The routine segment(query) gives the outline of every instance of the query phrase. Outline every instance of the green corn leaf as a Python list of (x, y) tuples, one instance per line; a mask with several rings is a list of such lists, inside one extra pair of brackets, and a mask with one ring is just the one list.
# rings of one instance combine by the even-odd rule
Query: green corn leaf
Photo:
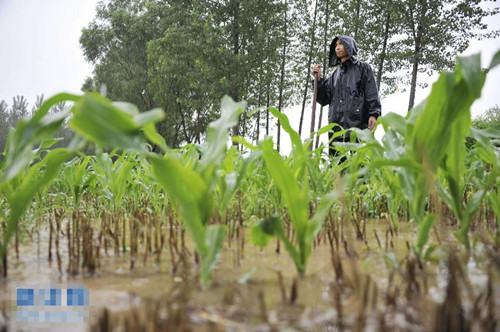
[(253, 227), (251, 232), (252, 238), (252, 242), (262, 248), (267, 245), (270, 237), (275, 237), (282, 241), (285, 245), (285, 249), (289, 254), (294, 262), (299, 273), (303, 274), (305, 271), (305, 263), (302, 258), (303, 256), (298, 252), (294, 246), (288, 239), (285, 234), (283, 227), (281, 218), (276, 216), (272, 216), (268, 218), (261, 221), (255, 226)]
[(206, 182), (209, 183), (211, 180), (216, 167), (222, 160), (224, 158), (228, 139), (228, 130), (237, 124), (239, 115), (246, 108), (246, 103), (242, 102), (236, 103), (228, 96), (224, 96), (221, 102), (221, 117), (210, 123), (208, 127), (207, 134), (206, 150), (201, 161), (201, 171)]
[(120, 209), (121, 205), (122, 199), (126, 191), (128, 181), (131, 175), (131, 171), (134, 164), (127, 159), (130, 155), (123, 154), (113, 165), (112, 176), (113, 180), (110, 184), (111, 189), (115, 200), (114, 205), (115, 209)]
[(493, 69), (495, 67), (500, 64), (500, 50), (498, 50), (493, 57), (489, 67), (489, 70)]
[(390, 128), (400, 134), (404, 135), (406, 132), (406, 126), (407, 126), (405, 118), (395, 113), (387, 113), (389, 114), (382, 116), (384, 117), (380, 117), (377, 121), (382, 124), (386, 133), (388, 132)]
[(262, 110), (265, 110), (266, 108), (265, 106), (262, 106), (254, 108), (246, 113), (246, 115), (249, 119), (250, 118), (256, 113)]
[(294, 151), (296, 151), (298, 156), (305, 157), (306, 151), (302, 143), (302, 141), (299, 135), (290, 125), (288, 117), (277, 109), (272, 107), (267, 108), (280, 122), (281, 127), (287, 132), (291, 140)]
[(143, 130), (146, 136), (151, 142), (160, 147), (163, 152), (167, 152), (168, 151), (168, 147), (164, 138), (157, 132), (154, 124), (153, 123), (149, 123), (145, 125), (144, 124)]
[(371, 166), (373, 166), (373, 168), (376, 168), (384, 166), (389, 166), (402, 168), (403, 171), (408, 171), (419, 172), (423, 171), (421, 165), (410, 159), (402, 158), (401, 159), (395, 160), (388, 159), (386, 160), (375, 160)]
[(126, 113), (132, 117), (133, 117), (140, 114), (139, 108), (135, 105), (131, 103), (127, 102), (119, 101), (112, 101), (111, 104), (122, 111), (122, 112)]
[(150, 111), (140, 113), (133, 116), (133, 119), (138, 126), (143, 127), (149, 124), (153, 124), (160, 121), (164, 119), (165, 115), (164, 111), (160, 108), (154, 108), (156, 109), (148, 110)]
[(417, 243), (416, 247), (417, 247), (419, 253), (422, 253), (422, 251), (424, 247), (427, 243), (429, 239), (431, 229), (434, 224), (436, 220), (436, 216), (429, 214), (424, 217), (424, 218), (420, 225), (419, 224)]
[(234, 171), (226, 175), (224, 180), (226, 189), (225, 188), (224, 192), (221, 203), (220, 201), (219, 210), (222, 215), (227, 207), (231, 199), (234, 195), (236, 191), (245, 177), (247, 171), (250, 166), (256, 159), (261, 154), (257, 153), (252, 153), (250, 156), (244, 159), (242, 164), (237, 171)]
[(62, 138), (47, 138), (49, 139), (44, 139), (41, 143), (39, 149), (41, 150), (45, 150), (50, 148), (55, 144), (64, 139)]
[(434, 252), (437, 247), (435, 245), (431, 245), (427, 247), (423, 256), (423, 260), (426, 261), (430, 260), (431, 258), (432, 253)]
[(330, 210), (334, 202), (340, 197), (344, 194), (339, 190), (335, 190), (330, 192), (323, 196), (317, 209), (313, 217), (310, 221), (308, 225), (307, 233), (306, 238), (310, 244), (314, 238), (318, 233), (321, 229), (324, 221)]
[(470, 248), (470, 243), (468, 235), (468, 231), (470, 227), (470, 222), (467, 220), (463, 220), (461, 226), (461, 228), (456, 232), (454, 234), (458, 241), (464, 245), (467, 250), (471, 249)]
[(497, 227), (500, 231), (500, 193), (493, 191), (489, 193), (488, 194), (488, 199), (495, 214), (497, 221)]
[(252, 274), (258, 270), (258, 267), (256, 266), (254, 266), (248, 270), (244, 275), (239, 278), (238, 279), (238, 283), (241, 284), (245, 284), (251, 276)]
[(388, 265), (394, 269), (399, 269), (399, 265), (393, 252), (384, 252), (383, 255), (384, 259), (387, 264)]
[[(335, 132), (334, 132), (330, 138), (328, 143), (331, 144), (333, 141), (335, 139), (342, 136), (349, 131), (347, 129), (343, 129)], [(333, 129), (335, 126), (339, 126), (336, 124), (334, 124)]]
[(75, 102), (79, 101), (81, 97), (73, 94), (65, 93), (61, 93), (55, 95), (44, 101), (40, 107), (35, 113), (32, 118), (33, 121), (36, 122), (40, 121), (43, 117), (45, 117), (50, 109), (57, 104), (64, 102), (70, 101)]
[(307, 198), (304, 192), (304, 188), (301, 188), (294, 177), (294, 173), (287, 164), (283, 162), (280, 155), (273, 149), (271, 140), (267, 140), (263, 142), (262, 149), (262, 155), (271, 176), (283, 197), (285, 206), (286, 206), (298, 238), (303, 238), (305, 234), (308, 217), (308, 213)]
[[(486, 192), (484, 189), (480, 189), (473, 194), (468, 203), (464, 214), (464, 219), (468, 221), (472, 220), (472, 219), (474, 215), (480, 207)], [(469, 225), (464, 225), (464, 227), (467, 227), (467, 230), (462, 230), (467, 233), (469, 229)], [(470, 224), (470, 222), (468, 223), (467, 224)]]
[(244, 138), (239, 136), (233, 136), (232, 139), (233, 142), (240, 144), (249, 149), (253, 151), (254, 151), (258, 148), (251, 143), (249, 142)]
[(149, 160), (151, 164), (153, 174), (155, 178), (174, 201), (179, 204), (182, 218), (193, 237), (198, 252), (203, 256), (207, 251), (205, 241), (205, 224), (210, 214), (209, 207), (209, 202), (208, 187), (198, 173), (190, 169), (184, 167), (179, 160), (167, 154), (163, 159), (154, 156), (150, 156)]
[(457, 214), (456, 207), (453, 197), (451, 195), (440, 180), (436, 184), (436, 186), (437, 190), (440, 197), (448, 206), (452, 210), (454, 214)]
[(259, 224), (254, 226), (251, 229), (251, 239), (252, 243), (261, 248), (261, 249), (265, 247), (266, 247), (274, 233), (270, 234), (264, 230), (263, 225)]
[[(15, 129), (9, 134), (8, 145), (8, 153), (3, 164), (3, 177), (0, 181), (8, 181), (18, 174), (32, 161), (34, 145), (54, 135), (60, 127), (69, 113), (69, 110), (55, 114), (48, 114), (42, 112), (48, 107), (53, 106), (47, 102), (43, 103), (44, 108), (40, 108), (31, 119), (21, 119), (17, 124)], [(57, 95), (61, 98), (50, 99), (48, 100), (54, 102), (60, 100), (63, 96)]]
[(73, 107), (73, 116), (69, 123), (70, 127), (79, 134), (88, 140), (101, 146), (117, 148), (125, 150), (130, 150), (145, 151), (145, 145), (140, 133), (140, 125), (134, 121), (133, 111), (128, 107), (121, 109), (116, 106), (107, 99), (97, 94), (85, 94), (78, 103)]
[(461, 211), (457, 214), (461, 215), (460, 222), (460, 228), (455, 234), (456, 238), (464, 245), (467, 250), (470, 249), (469, 232), (470, 226), (470, 222), (474, 214), (481, 205), (481, 202), (485, 193), (485, 190), (479, 190), (473, 195), (467, 206), (466, 211)]
[(15, 233), (20, 219), (37, 193), (42, 190), (51, 183), (54, 178), (59, 172), (60, 166), (75, 152), (65, 149), (55, 149), (47, 153), (48, 154), (40, 161), (32, 166), (19, 184), (15, 187), (11, 193), (6, 193), (9, 200), (10, 210), (9, 219), (7, 220), (6, 239), (3, 245), (0, 249), (0, 257), (5, 250), (11, 236)]
[(331, 123), (319, 129), (316, 133), (318, 135), (322, 135), (328, 132), (334, 128), (335, 126), (339, 126), (333, 123)]
[(238, 174), (236, 172), (232, 172), (222, 177), (221, 182), (222, 199), (221, 199), (219, 207), (219, 211), (223, 214), (227, 207), (236, 190), (238, 182), (237, 183), (238, 178)]
[(206, 286), (211, 282), (212, 278), (212, 272), (218, 259), (220, 252), (224, 242), (225, 236), (225, 230), (224, 226), (220, 225), (209, 225), (206, 230), (206, 245), (207, 251), (204, 257), (202, 257), (200, 275), (202, 284)]
[(470, 56), (462, 57), (457, 58), (458, 65), (456, 70), (460, 72), (462, 79), (466, 82), (469, 98), (474, 100), (479, 98), (481, 95), (482, 88), (485, 82), (486, 74), (481, 67), (481, 58), (479, 53)]

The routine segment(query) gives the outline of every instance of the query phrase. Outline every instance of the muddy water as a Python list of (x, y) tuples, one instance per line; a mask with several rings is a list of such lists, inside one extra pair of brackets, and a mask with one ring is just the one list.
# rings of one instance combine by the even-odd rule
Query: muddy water
[[(0, 308), (4, 309), (3, 318), (11, 330), (83, 331), (90, 330), (106, 307), (114, 318), (116, 326), (120, 325), (119, 320), (133, 313), (142, 321), (152, 320), (152, 310), (164, 304), (164, 309), (157, 310), (159, 316), (172, 316), (172, 311), (181, 312), (180, 316), (188, 327), (195, 330), (261, 331), (272, 330), (335, 331), (339, 329), (339, 317), (342, 326), (348, 330), (355, 329), (376, 330), (380, 328), (379, 318), (382, 312), (390, 321), (387, 325), (400, 330), (428, 330), (432, 325), (435, 306), (444, 300), (448, 272), (444, 260), (450, 251), (459, 252), (459, 246), (452, 235), (453, 229), (438, 226), (431, 236), (430, 243), (443, 244), (435, 253), (436, 261), (424, 262), (425, 276), (419, 279), (420, 295), (409, 311), (387, 309), (387, 294), (394, 290), (402, 293), (405, 287), (403, 279), (396, 271), (405, 271), (405, 259), (409, 252), (407, 243), (416, 243), (417, 226), (402, 222), (397, 236), (390, 237), (388, 224), (383, 220), (373, 220), (366, 223), (366, 241), (357, 240), (353, 226), (345, 225), (340, 229), (345, 241), (339, 251), (343, 274), (339, 280), (332, 265), (332, 252), (326, 235), (320, 236), (309, 258), (306, 277), (298, 277), (293, 262), (282, 245), (278, 254), (275, 239), (263, 251), (249, 242), (249, 230), (245, 229), (243, 249), (235, 240), (225, 245), (214, 274), (214, 284), (207, 289), (203, 289), (196, 283), (194, 257), (187, 255), (187, 262), (173, 274), (171, 260), (165, 247), (159, 265), (151, 258), (143, 265), (141, 245), (134, 270), (130, 271), (130, 260), (127, 253), (115, 258), (113, 248), (108, 249), (108, 255), (101, 251), (100, 266), (92, 276), (84, 273), (70, 277), (66, 272), (68, 251), (66, 239), (61, 236), (62, 275), (58, 270), (54, 252), (54, 261), (48, 264), (48, 231), (43, 229), (31, 236), (25, 235), (20, 250), (20, 258), (16, 259), (14, 251), (9, 252), (9, 279), (0, 285)], [(22, 323), (16, 321), (16, 287), (41, 287), (55, 284), (64, 289), (73, 284), (81, 284), (89, 290), (89, 321), (85, 323)], [(467, 291), (476, 294), (487, 286), (487, 269), (482, 245), (478, 244), (471, 255), (462, 256), (469, 282)], [(293, 280), (297, 299), (291, 304)], [(375, 231), (379, 237), (381, 249), (375, 237)], [(393, 261), (397, 267), (391, 267), (388, 261)], [(389, 277), (394, 270), (394, 277), (391, 282)]]

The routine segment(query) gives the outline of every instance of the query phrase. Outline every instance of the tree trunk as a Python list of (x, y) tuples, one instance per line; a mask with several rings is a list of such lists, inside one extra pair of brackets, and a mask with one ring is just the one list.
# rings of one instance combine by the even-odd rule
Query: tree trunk
[[(239, 64), (238, 54), (239, 56), (239, 18), (240, 0), (234, 0), (233, 3), (234, 4), (233, 13), (232, 37), (233, 41), (234, 67), (232, 77), (233, 77), (232, 82), (232, 97), (234, 101), (238, 101), (239, 97), (238, 85), (237, 78), (239, 68), (238, 64)], [(233, 128), (233, 136), (239, 136), (239, 124), (236, 124)], [(238, 142), (233, 142), (233, 145), (238, 145)]]
[(354, 36), (354, 40), (358, 40), (358, 35), (360, 23), (360, 10), (361, 0), (357, 0), (356, 3), (356, 10), (355, 25)]
[(267, 83), (266, 102), (266, 136), (269, 136), (269, 107), (271, 104), (271, 98), (270, 94), (271, 84), (268, 79)]
[(310, 44), (308, 61), (307, 66), (307, 76), (305, 85), (304, 90), (300, 120), (299, 125), (299, 135), (301, 135), (303, 121), (308, 90), (310, 83), (309, 79), (309, 75), (312, 65), (312, 57), (315, 38), (316, 21), (317, 15), (318, 4), (318, 0), (316, 0), (315, 3), (314, 17), (313, 22), (311, 28)]
[[(185, 139), (187, 144), (191, 143), (187, 132), (187, 128), (186, 124), (185, 117), (182, 111), (182, 105), (178, 102), (176, 102), (177, 109), (179, 113), (180, 114), (182, 127)], [(178, 91), (174, 91), (178, 101), (180, 98), (180, 92)]]
[(390, 9), (387, 9), (386, 16), (385, 26), (383, 40), (383, 46), (380, 58), (376, 81), (378, 90), (380, 91), (381, 82), (383, 70), (384, 63), (386, 55), (387, 49), (387, 44), (389, 36), (390, 22)]
[[(283, 101), (283, 92), (284, 86), (286, 56), (287, 46), (287, 13), (288, 9), (287, 4), (287, 0), (283, 3), (285, 4), (284, 30), (283, 49), (282, 54), (281, 71), (280, 84), (279, 93), (278, 110), (282, 113)], [(281, 130), (280, 126), (280, 122), (278, 119), (277, 126), (277, 150), (280, 151), (280, 136)]]
[(201, 111), (199, 109), (197, 112), (197, 140), (198, 144), (201, 144), (201, 114), (200, 116)]
[(417, 31), (417, 35), (415, 39), (415, 43), (413, 60), (412, 75), (410, 91), (410, 95), (409, 102), (408, 111), (412, 109), (414, 105), (416, 89), (418, 69), (420, 54), (420, 47), (422, 35), (422, 27), (423, 26), (419, 25)]
[[(257, 118), (256, 137), (256, 141), (254, 142), (258, 143), (260, 134), (260, 116), (261, 112), (260, 109), (257, 113)], [(262, 82), (260, 79), (259, 88), (258, 101), (257, 106), (259, 107), (261, 106), (262, 98)]]
[(421, 45), (424, 33), (426, 14), (427, 16), (427, 1), (423, 1), (422, 6), (417, 18), (416, 25), (416, 32), (415, 29), (415, 21), (412, 22), (412, 31), (414, 39), (414, 51), (413, 58), (412, 75), (410, 91), (409, 105), (408, 110), (412, 109), (414, 105), (416, 89), (418, 69), (421, 54)]
[[(325, 56), (323, 62), (323, 71), (326, 72), (326, 69), (329, 62), (328, 55), (328, 33), (329, 11), (329, 0), (326, 0), (325, 3), (326, 8), (325, 9), (325, 13), (324, 34), (324, 42), (323, 49)], [(321, 106), (319, 115), (318, 124), (317, 130), (321, 129), (323, 113), (323, 106)], [(319, 146), (319, 135), (316, 136), (315, 148), (316, 150)]]

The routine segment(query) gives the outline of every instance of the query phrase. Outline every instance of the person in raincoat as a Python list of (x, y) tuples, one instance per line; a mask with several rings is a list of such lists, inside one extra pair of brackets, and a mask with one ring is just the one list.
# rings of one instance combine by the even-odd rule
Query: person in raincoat
[[(329, 104), (329, 111), (328, 116), (329, 122), (338, 124), (329, 135), (330, 141), (334, 132), (355, 127), (372, 130), (375, 126), (376, 120), (381, 114), (381, 105), (373, 71), (370, 65), (357, 59), (357, 46), (355, 40), (348, 36), (336, 36), (330, 46), (329, 67), (338, 67), (329, 78), (323, 79), (321, 75), (321, 68), (318, 64), (313, 67), (312, 74), (318, 74), (317, 102), (324, 106)], [(339, 142), (350, 141), (350, 130), (342, 136), (336, 137), (333, 142)], [(336, 156), (338, 152), (331, 143), (329, 151), (331, 156)]]

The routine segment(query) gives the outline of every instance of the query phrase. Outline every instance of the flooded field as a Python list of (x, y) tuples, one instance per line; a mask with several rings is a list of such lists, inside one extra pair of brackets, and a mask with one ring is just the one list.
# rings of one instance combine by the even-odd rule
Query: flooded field
[[(191, 240), (186, 235), (184, 247), (179, 241), (177, 250), (184, 253), (174, 256), (178, 261), (175, 271), (167, 248), (163, 248), (158, 262), (158, 255), (140, 243), (136, 263), (131, 270), (130, 247), (115, 257), (114, 248), (100, 249), (97, 267), (92, 274), (82, 269), (76, 274), (68, 273), (68, 241), (61, 230), (60, 238), (61, 274), (56, 259), (48, 263), (49, 241), (49, 228), (41, 226), (31, 233), (22, 234), (18, 259), (14, 250), (9, 251), (9, 278), (1, 284), (0, 306), (6, 330), (25, 331), (37, 329), (51, 331), (97, 331), (173, 330), (198, 331), (308, 331), (369, 330), (427, 331), (439, 328), (439, 314), (446, 314), (446, 310), (460, 310), (460, 317), (480, 330), (496, 326), (500, 315), (499, 250), (492, 244), (479, 241), (470, 253), (461, 250), (453, 236), (451, 227), (435, 226), (431, 242), (442, 244), (432, 260), (420, 263), (406, 246), (415, 242), (417, 226), (402, 221), (396, 236), (385, 219), (368, 221), (365, 229), (366, 239), (357, 239), (354, 226), (341, 224), (335, 231), (325, 229), (316, 237), (307, 274), (301, 278), (297, 273), (293, 262), (276, 240), (263, 250), (250, 243), (248, 234), (226, 240), (217, 266), (214, 272), (214, 283), (208, 287), (201, 286), (196, 275), (197, 266)], [(17, 321), (15, 300), (17, 287), (42, 287), (53, 285), (63, 288), (77, 283), (89, 290), (89, 320), (85, 323), (26, 323)], [(442, 308), (450, 301), (450, 296), (456, 301), (451, 309)], [(182, 238), (182, 229), (176, 228), (172, 234)], [(99, 239), (95, 235), (92, 241), (97, 244)], [(164, 234), (170, 233), (170, 229), (163, 228)], [(53, 247), (53, 257), (58, 255)]]
[[(94, 92), (80, 96), (59, 94), (46, 101), (33, 117), (20, 122), (9, 138), (11, 143), (0, 168), (0, 330), (95, 331), (494, 331), (500, 330), (500, 134), (499, 130), (471, 128), (470, 106), (478, 96), (486, 75), (478, 56), (460, 58), (453, 72), (442, 72), (427, 101), (405, 117), (392, 113), (377, 120), (386, 133), (380, 141), (369, 130), (350, 130), (351, 142), (334, 144), (340, 155), (330, 158), (324, 145), (311, 149), (312, 139), (302, 140), (284, 113), (273, 107), (266, 109), (280, 122), (292, 145), (289, 156), (282, 156), (271, 136), (257, 142), (234, 136), (230, 145), (229, 133), (246, 111), (246, 104), (226, 96), (221, 101), (220, 118), (209, 124), (204, 142), (171, 149), (154, 127), (165, 115), (160, 108), (141, 113), (134, 105), (114, 102)], [(50, 149), (58, 140), (52, 138), (66, 119), (77, 135), (67, 148)], [(74, 107), (58, 114), (47, 113), (51, 107), (64, 101), (74, 102)], [(92, 144), (96, 154), (86, 156), (81, 150)], [(331, 123), (316, 134), (325, 135), (334, 127)]]

